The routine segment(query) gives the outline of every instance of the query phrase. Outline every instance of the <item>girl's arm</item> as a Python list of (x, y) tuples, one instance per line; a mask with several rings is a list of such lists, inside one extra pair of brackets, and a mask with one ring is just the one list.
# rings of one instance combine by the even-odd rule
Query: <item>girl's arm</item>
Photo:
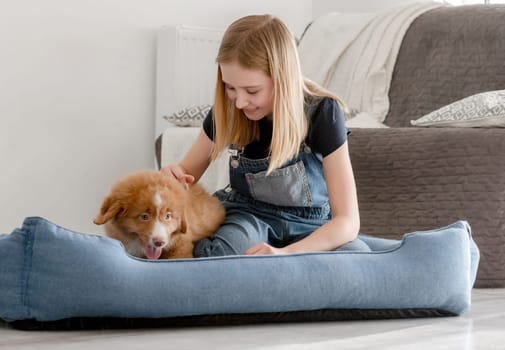
[(171, 174), (181, 182), (190, 183), (198, 181), (210, 164), (210, 158), (214, 143), (205, 133), (202, 128), (199, 134), (189, 150), (179, 164), (171, 164), (159, 170), (167, 174)]
[(245, 252), (247, 254), (256, 254), (289, 253), (315, 251), (326, 251), (333, 250), (355, 239), (358, 234), (360, 223), (356, 187), (349, 155), (347, 141), (342, 146), (330, 154), (323, 158), (323, 165), (332, 213), (332, 219), (308, 236), (301, 240), (283, 248), (274, 248), (265, 243), (260, 243), (252, 247)]

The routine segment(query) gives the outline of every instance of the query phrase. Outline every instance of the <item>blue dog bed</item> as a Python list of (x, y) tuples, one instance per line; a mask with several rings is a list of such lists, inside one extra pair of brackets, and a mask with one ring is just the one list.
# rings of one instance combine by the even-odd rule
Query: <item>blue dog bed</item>
[(93, 328), (215, 324), (284, 321), (330, 320), (460, 315), (469, 308), (479, 260), (479, 250), (472, 239), (469, 225), (462, 220), (440, 229), (405, 234), (402, 240), (390, 240), (361, 235), (361, 239), (372, 249), (366, 252), (342, 251), (281, 255), (216, 257), (212, 258), (150, 261), (129, 256), (118, 241), (102, 236), (77, 233), (56, 225), (42, 218), (33, 217), (25, 219), (22, 227), (11, 234), (0, 236), (0, 318), (16, 328), (34, 329), (47, 328)]

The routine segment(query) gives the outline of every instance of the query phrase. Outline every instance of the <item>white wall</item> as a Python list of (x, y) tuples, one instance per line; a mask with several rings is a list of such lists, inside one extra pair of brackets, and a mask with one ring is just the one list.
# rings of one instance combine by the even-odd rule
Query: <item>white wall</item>
[(253, 13), (272, 13), (280, 16), (296, 34), (300, 34), (312, 15), (312, 1), (268, 0), (243, 1), (225, 0), (0, 0), (0, 233), (6, 233), (19, 226), (24, 217), (34, 215), (43, 216), (65, 227), (84, 232), (102, 232), (91, 223), (101, 202), (114, 180), (133, 170), (152, 167), (154, 163), (153, 142), (154, 115), (155, 31), (160, 25), (180, 23), (225, 28), (234, 18)]

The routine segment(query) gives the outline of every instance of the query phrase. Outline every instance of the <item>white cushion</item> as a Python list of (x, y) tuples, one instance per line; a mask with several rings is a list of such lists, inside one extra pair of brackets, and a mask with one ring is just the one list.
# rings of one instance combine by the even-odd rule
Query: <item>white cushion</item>
[(412, 126), (431, 127), (505, 127), (505, 90), (495, 90), (476, 94), (457, 101), (432, 112), (416, 120), (411, 121)]

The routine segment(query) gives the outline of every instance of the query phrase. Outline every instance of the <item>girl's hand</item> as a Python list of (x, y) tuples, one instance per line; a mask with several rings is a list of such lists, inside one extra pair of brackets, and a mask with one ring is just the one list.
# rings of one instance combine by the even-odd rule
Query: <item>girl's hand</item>
[(181, 166), (177, 164), (172, 164), (167, 166), (160, 169), (161, 173), (165, 175), (173, 176), (175, 178), (180, 182), (187, 186), (188, 185), (193, 183), (195, 179), (194, 176), (187, 174)]
[(283, 249), (279, 248), (275, 248), (266, 243), (262, 242), (261, 242), (257, 244), (256, 244), (250, 248), (245, 251), (244, 254), (249, 255), (253, 255), (272, 254), (284, 254), (284, 253)]

